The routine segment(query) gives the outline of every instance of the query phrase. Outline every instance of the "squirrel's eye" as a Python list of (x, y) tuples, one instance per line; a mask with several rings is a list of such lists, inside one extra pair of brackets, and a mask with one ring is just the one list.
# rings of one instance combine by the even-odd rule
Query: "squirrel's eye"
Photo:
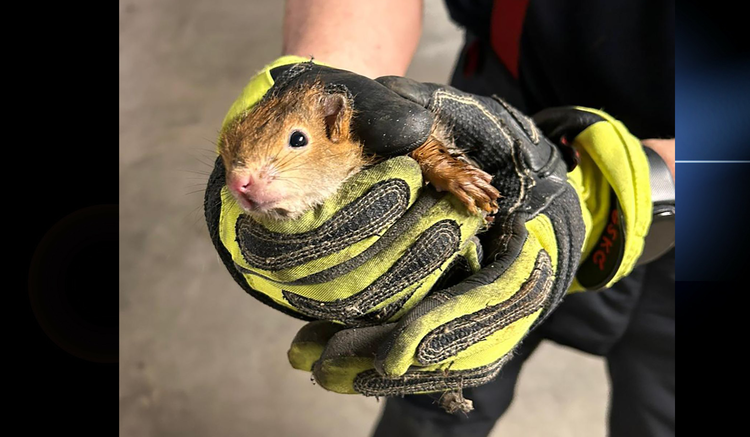
[(303, 147), (308, 144), (308, 140), (306, 136), (301, 132), (295, 131), (290, 135), (289, 145), (296, 148)]

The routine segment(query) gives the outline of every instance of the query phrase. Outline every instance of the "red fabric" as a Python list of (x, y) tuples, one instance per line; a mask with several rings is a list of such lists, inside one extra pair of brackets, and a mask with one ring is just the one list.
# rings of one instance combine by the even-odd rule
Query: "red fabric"
[(469, 77), (473, 76), (476, 71), (478, 67), (479, 59), (479, 42), (480, 41), (476, 40), (467, 47), (466, 52), (466, 56), (464, 66), (463, 73), (465, 77)]
[(528, 0), (495, 0), (492, 13), (490, 38), (492, 47), (504, 64), (516, 79), (518, 78), (520, 40), (523, 23), (528, 5)]

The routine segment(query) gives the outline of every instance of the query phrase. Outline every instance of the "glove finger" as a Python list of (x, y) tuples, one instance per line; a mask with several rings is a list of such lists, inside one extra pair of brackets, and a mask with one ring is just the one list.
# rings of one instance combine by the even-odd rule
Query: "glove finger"
[(287, 354), (289, 361), (293, 368), (306, 371), (312, 371), (313, 364), (320, 358), (329, 340), (338, 332), (346, 328), (342, 325), (327, 321), (314, 321), (303, 326), (296, 335)]
[(534, 115), (533, 119), (536, 124), (542, 131), (548, 139), (557, 144), (569, 171), (575, 169), (580, 163), (581, 159), (578, 151), (572, 147), (573, 142), (578, 135), (584, 130), (593, 124), (602, 121), (606, 121), (600, 116), (590, 112), (581, 111), (573, 107), (560, 107), (556, 108), (548, 108)]
[[(435, 99), (438, 92), (450, 98), (459, 104), (478, 108), (481, 112), (481, 116), (488, 118), (495, 118), (498, 129), (508, 128), (524, 134), (534, 144), (538, 143), (540, 139), (539, 133), (531, 119), (498, 97), (488, 97), (475, 95), (461, 91), (453, 87), (434, 83), (421, 83), (408, 78), (395, 76), (385, 76), (375, 79), (381, 84), (405, 98), (436, 112), (438, 108)], [(459, 118), (463, 115), (461, 110), (449, 110), (439, 114), (453, 124), (455, 118)]]
[[(431, 83), (422, 83), (402, 77), (387, 76), (375, 79), (403, 97), (427, 108), (434, 113), (443, 126), (449, 128), (456, 147), (462, 150), (486, 172), (496, 176), (495, 182), (506, 180), (519, 165), (525, 165), (535, 171), (539, 170), (550, 161), (553, 146), (545, 141), (531, 119), (497, 97), (485, 97), (466, 93), (452, 87)], [(542, 142), (544, 147), (536, 147), (533, 153), (528, 153), (528, 149), (515, 145), (519, 141), (539, 146)], [(497, 187), (505, 197), (508, 187)], [(512, 199), (506, 199), (503, 203), (512, 204)]]
[(429, 106), (433, 93), (439, 89), (445, 88), (447, 86), (433, 83), (423, 83), (408, 78), (397, 76), (382, 76), (374, 80), (403, 97), (426, 108)]
[(312, 367), (313, 376), (318, 384), (325, 389), (339, 393), (351, 394), (358, 393), (354, 386), (355, 379), (361, 373), (373, 369), (373, 358), (378, 346), (393, 328), (393, 324), (386, 324), (359, 328), (343, 329), (333, 334), (328, 341), (320, 357)]
[(559, 144), (563, 136), (572, 142), (579, 133), (596, 122), (605, 121), (601, 116), (593, 113), (579, 110), (574, 107), (557, 107), (555, 108), (548, 108), (539, 112), (533, 116), (533, 120), (537, 126), (541, 129), (545, 136), (554, 142)]
[(512, 354), (506, 354), (499, 358), (475, 367), (457, 365), (458, 370), (441, 366), (412, 367), (401, 376), (391, 377), (381, 375), (373, 367), (373, 357), (378, 347), (394, 327), (394, 323), (363, 328), (351, 328), (339, 330), (327, 340), (327, 344), (323, 353), (313, 366), (313, 376), (320, 386), (330, 391), (347, 394), (359, 393), (368, 396), (400, 396), (411, 394), (441, 392), (482, 385), (495, 377), (501, 368), (510, 358)]
[(501, 254), (496, 260), (474, 275), (455, 286), (435, 293), (426, 298), (397, 323), (393, 331), (379, 348), (374, 367), (383, 375), (396, 376), (403, 374), (412, 365), (428, 365), (442, 363), (452, 359), (462, 359), (472, 356), (475, 361), (465, 361), (468, 366), (498, 358), (512, 349), (525, 335), (547, 305), (554, 280), (554, 272), (551, 257), (534, 236), (530, 235), (524, 241), (522, 250), (516, 255), (513, 250)]
[(495, 378), (505, 363), (511, 358), (512, 354), (508, 353), (493, 362), (486, 365), (462, 370), (441, 369), (431, 366), (427, 368), (432, 370), (425, 370), (425, 368), (413, 367), (402, 375), (397, 377), (383, 376), (373, 369), (358, 373), (353, 382), (353, 387), (357, 392), (367, 396), (397, 396), (443, 392), (478, 386), (485, 384)]

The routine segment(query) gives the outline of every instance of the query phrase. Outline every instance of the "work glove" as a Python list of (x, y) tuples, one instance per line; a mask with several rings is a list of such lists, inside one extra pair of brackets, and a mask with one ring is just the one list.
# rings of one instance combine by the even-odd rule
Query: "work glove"
[(492, 228), (479, 236), (486, 254), (480, 271), (452, 286), (433, 291), (395, 323), (351, 330), (328, 322), (313, 322), (301, 329), (288, 352), (293, 367), (312, 371), (317, 383), (336, 392), (383, 396), (436, 392), (450, 392), (440, 400), (449, 412), (471, 410), (470, 402), (462, 397), (460, 388), (480, 385), (494, 378), (524, 336), (547, 316), (567, 292), (599, 288), (610, 286), (631, 271), (641, 251), (651, 216), (647, 163), (638, 140), (627, 132), (624, 126), (605, 113), (585, 108), (565, 108), (541, 112), (536, 119), (553, 140), (546, 138), (531, 120), (498, 98), (478, 97), (442, 85), (416, 83), (407, 79), (390, 77), (377, 80), (407, 99), (428, 108), (439, 120), (452, 126), (456, 143), (494, 177), (493, 183), (503, 195)]
[[(420, 108), (427, 108), (453, 127), (457, 143), (495, 177), (494, 184), (503, 193), (497, 218), (479, 246), (473, 236), (484, 221), (466, 213), (451, 195), (439, 195), (429, 188), (422, 188), (416, 163), (405, 157), (393, 159), (355, 176), (343, 190), (319, 209), (292, 223), (253, 223), (223, 202), (222, 173), (219, 160), (206, 195), (206, 216), (213, 241), (231, 274), (249, 293), (280, 310), (299, 317), (323, 319), (306, 325), (295, 339), (288, 355), (294, 367), (312, 371), (320, 384), (331, 391), (381, 396), (442, 391), (479, 385), (493, 378), (510, 355), (512, 349), (559, 301), (573, 279), (581, 255), (592, 229), (607, 228), (592, 219), (600, 214), (581, 211), (589, 199), (607, 197), (600, 194), (601, 171), (581, 171), (589, 161), (583, 152), (577, 176), (565, 180), (566, 164), (557, 148), (540, 134), (533, 123), (500, 100), (473, 96), (445, 87), (389, 78), (380, 81)], [(343, 214), (355, 203), (381, 204), (384, 197), (371, 198), (374, 188), (391, 179), (404, 181), (409, 190), (406, 212), (388, 213)], [(416, 138), (430, 128), (432, 120), (414, 107), (395, 105), (390, 112), (391, 119), (412, 127), (406, 131)], [(430, 237), (429, 244), (416, 244), (446, 217), (460, 230), (448, 245), (432, 243), (446, 238)], [(381, 217), (391, 217), (375, 233), (361, 238), (363, 225)], [(348, 240), (326, 230), (332, 221), (353, 230)], [(398, 135), (389, 149), (407, 152), (421, 142), (398, 142)], [(278, 264), (269, 269), (262, 268), (278, 261), (289, 248), (297, 265)], [(378, 89), (373, 94), (357, 93), (355, 104), (389, 93)], [(409, 250), (415, 248), (449, 247), (424, 259), (423, 251)], [(313, 242), (334, 252), (323, 253), (298, 236), (313, 237)], [(620, 263), (612, 282), (629, 271), (627, 263)], [(491, 251), (479, 272), (482, 247)], [(452, 409), (463, 409), (466, 403), (454, 402)], [(408, 123), (415, 113), (420, 122)], [(420, 206), (423, 198), (432, 206)], [(308, 254), (301, 262), (298, 253)]]

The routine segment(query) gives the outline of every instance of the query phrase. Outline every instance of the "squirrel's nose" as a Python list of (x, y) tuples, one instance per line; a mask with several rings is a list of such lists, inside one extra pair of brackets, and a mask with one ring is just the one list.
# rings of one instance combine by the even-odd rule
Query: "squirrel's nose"
[(263, 172), (252, 172), (245, 171), (241, 172), (233, 172), (228, 175), (226, 183), (229, 190), (243, 208), (248, 211), (260, 208), (264, 205), (273, 203), (283, 197), (283, 192), (276, 186), (272, 182)]
[(235, 191), (239, 193), (246, 194), (251, 189), (255, 182), (253, 175), (247, 174), (243, 175), (234, 175), (228, 183), (229, 187)]

